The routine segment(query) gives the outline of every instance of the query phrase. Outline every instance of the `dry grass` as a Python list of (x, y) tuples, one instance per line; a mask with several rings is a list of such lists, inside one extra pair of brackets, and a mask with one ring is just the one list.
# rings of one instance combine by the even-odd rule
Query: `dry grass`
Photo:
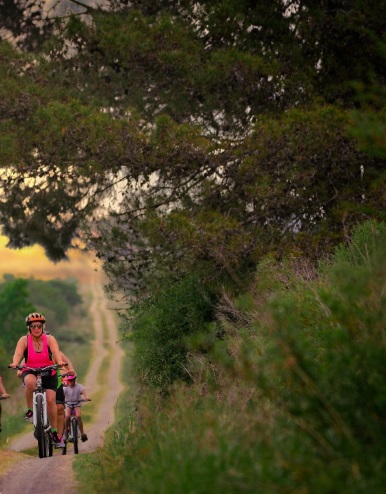
[(0, 450), (0, 476), (4, 476), (10, 468), (19, 462), (27, 458), (30, 458), (30, 456), (20, 452), (5, 450)]

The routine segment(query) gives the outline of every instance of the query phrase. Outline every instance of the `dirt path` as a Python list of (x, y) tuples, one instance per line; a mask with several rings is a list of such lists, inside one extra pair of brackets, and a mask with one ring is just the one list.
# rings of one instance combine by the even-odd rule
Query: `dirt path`
[[(93, 451), (103, 443), (103, 434), (107, 427), (113, 423), (115, 414), (115, 405), (122, 388), (119, 378), (120, 374), (121, 358), (123, 353), (117, 342), (118, 337), (117, 326), (113, 311), (108, 308), (108, 302), (104, 294), (100, 275), (96, 273), (91, 288), (93, 298), (90, 313), (92, 318), (95, 332), (95, 338), (93, 342), (92, 361), (87, 376), (83, 383), (90, 397), (101, 389), (100, 370), (104, 364), (103, 373), (104, 377), (103, 382), (104, 395), (91, 424), (87, 424), (88, 441), (80, 444), (80, 452), (85, 453)], [(0, 479), (0, 494), (24, 494), (33, 493), (46, 494), (54, 492), (58, 493), (77, 494), (77, 484), (72, 471), (73, 452), (69, 449), (67, 456), (62, 456), (60, 450), (55, 450), (52, 457), (43, 459), (35, 458), (29, 458), (18, 463)], [(21, 451), (37, 446), (31, 432), (16, 439), (9, 444), (7, 450)], [(108, 335), (104, 333), (104, 324), (107, 329)]]

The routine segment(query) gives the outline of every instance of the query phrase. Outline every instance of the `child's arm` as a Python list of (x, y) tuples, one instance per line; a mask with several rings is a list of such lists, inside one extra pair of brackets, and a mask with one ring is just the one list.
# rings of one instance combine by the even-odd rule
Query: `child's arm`
[(82, 392), (81, 390), (81, 395), (83, 395), (83, 399), (85, 400), (89, 400), (89, 399), (86, 392), (85, 388), (83, 388)]

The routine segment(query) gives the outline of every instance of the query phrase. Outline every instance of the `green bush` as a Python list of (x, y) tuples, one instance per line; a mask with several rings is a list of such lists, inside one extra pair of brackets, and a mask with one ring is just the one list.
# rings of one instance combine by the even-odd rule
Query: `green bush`
[[(255, 283), (248, 292), (236, 300), (224, 300), (217, 307), (218, 322), (224, 329), (221, 341), (216, 340), (213, 353), (193, 352), (185, 362), (194, 384), (170, 386), (167, 398), (161, 398), (151, 389), (144, 387), (130, 416), (111, 431), (104, 448), (93, 455), (77, 459), (77, 472), (93, 471), (92, 480), (88, 474), (84, 486), (85, 492), (119, 492), (177, 494), (286, 493), (290, 494), (383, 493), (386, 480), (386, 392), (384, 381), (386, 370), (386, 299), (386, 242), (373, 240), (385, 226), (366, 223), (353, 232), (353, 241), (339, 247), (333, 259), (318, 277), (305, 260), (293, 259), (280, 263), (267, 259), (258, 266)], [(133, 330), (142, 352), (149, 345), (156, 357), (163, 356), (161, 347), (170, 340), (181, 344), (181, 354), (186, 358), (185, 338), (178, 339), (177, 321), (188, 332), (198, 335), (208, 322), (198, 310), (208, 307), (197, 282), (186, 281), (171, 286), (147, 305)], [(152, 369), (162, 374), (164, 364), (167, 369), (166, 378), (175, 377), (175, 368), (168, 368), (168, 360), (154, 360)], [(147, 361), (143, 359), (141, 371), (147, 370)], [(188, 323), (193, 316), (197, 318), (193, 327)]]
[(350, 244), (338, 248), (333, 262), (325, 273), (325, 277), (314, 283), (300, 283), (296, 290), (271, 301), (273, 320), (270, 333), (270, 343), (259, 364), (260, 375), (257, 381), (270, 398), (277, 411), (273, 450), (280, 448), (286, 460), (280, 469), (292, 493), (297, 489), (312, 493), (348, 492), (352, 493), (381, 492), (386, 479), (386, 390), (384, 383), (386, 368), (386, 295), (384, 290), (386, 275), (386, 243), (378, 241), (385, 230), (383, 224), (367, 223), (355, 229)]
[(189, 380), (189, 376), (186, 370), (187, 338), (195, 333), (203, 330), (206, 324), (213, 320), (213, 301), (204, 287), (194, 277), (190, 277), (165, 287), (162, 291), (146, 300), (133, 309), (135, 316), (130, 325), (130, 330), (135, 346), (135, 361), (139, 375), (143, 377), (143, 382), (148, 385), (165, 388), (173, 382), (180, 379)]
[(386, 242), (386, 224), (374, 220), (369, 220), (357, 227), (353, 232), (347, 244), (341, 244), (336, 248), (334, 258), (335, 263), (346, 262), (354, 266), (363, 265), (367, 264), (371, 255), (382, 247)]
[[(33, 309), (33, 305), (29, 302), (29, 297), (28, 282), (23, 279), (14, 279), (13, 277), (0, 284), (0, 311), (1, 329), (0, 338), (3, 345), (9, 356), (7, 360), (6, 365), (10, 362), (17, 342), (20, 337), (26, 333), (25, 318)], [(0, 372), (4, 370), (4, 365), (0, 365)]]

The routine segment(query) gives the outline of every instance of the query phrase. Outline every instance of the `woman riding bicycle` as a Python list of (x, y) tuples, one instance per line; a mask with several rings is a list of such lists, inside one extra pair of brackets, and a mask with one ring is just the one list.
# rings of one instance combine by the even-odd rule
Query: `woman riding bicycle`
[[(28, 367), (37, 368), (52, 365), (56, 362), (59, 366), (63, 366), (64, 364), (58, 344), (55, 338), (51, 335), (44, 334), (45, 318), (41, 313), (32, 313), (27, 316), (26, 321), (29, 334), (20, 338), (16, 346), (13, 361), (10, 365), (11, 369), (16, 367), (24, 357), (25, 363)], [(48, 415), (50, 421), (53, 441), (56, 447), (64, 447), (64, 444), (57, 431), (57, 413), (56, 402), (57, 376), (56, 371), (52, 371), (51, 375), (47, 376), (43, 376), (43, 386), (46, 390)], [(33, 417), (33, 392), (36, 386), (36, 376), (31, 370), (25, 370), (22, 374), (22, 378), (25, 385), (25, 396), (28, 409), (25, 415), (25, 420), (31, 421)]]

